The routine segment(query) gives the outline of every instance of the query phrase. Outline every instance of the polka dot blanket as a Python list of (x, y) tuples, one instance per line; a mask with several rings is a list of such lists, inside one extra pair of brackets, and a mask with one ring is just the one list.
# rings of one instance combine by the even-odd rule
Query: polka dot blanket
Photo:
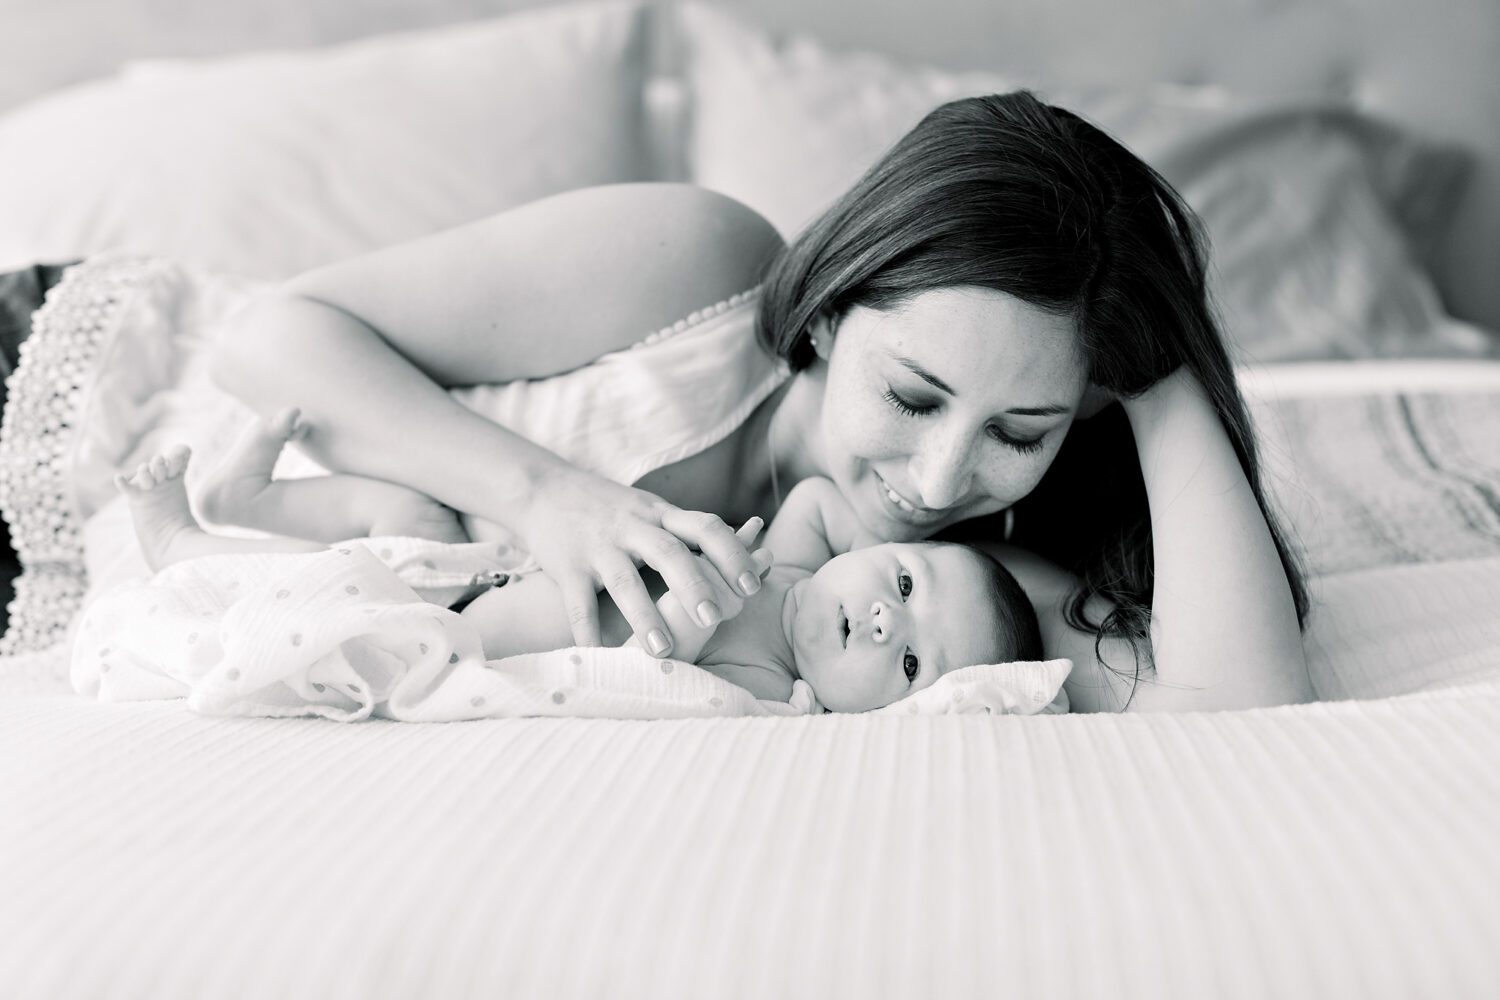
[[(80, 616), (74, 636), (70, 677), (77, 692), (109, 702), (185, 698), (190, 708), (208, 715), (313, 716), (353, 722), (373, 716), (416, 722), (528, 716), (566, 716), (633, 719), (820, 714), (822, 710), (807, 683), (798, 681), (789, 703), (759, 701), (746, 690), (687, 662), (654, 659), (637, 648), (575, 648), (487, 661), (474, 625), (445, 606), (478, 582), (502, 577), (510, 568), (491, 545), (445, 545), (415, 539), (360, 539), (317, 553), (213, 556), (178, 563), (143, 581), (124, 582), (99, 595)], [(921, 693), (880, 711), (924, 713), (977, 712), (1016, 714), (1067, 710), (1061, 686), (1070, 669), (1068, 660), (1000, 665), (955, 670)]]

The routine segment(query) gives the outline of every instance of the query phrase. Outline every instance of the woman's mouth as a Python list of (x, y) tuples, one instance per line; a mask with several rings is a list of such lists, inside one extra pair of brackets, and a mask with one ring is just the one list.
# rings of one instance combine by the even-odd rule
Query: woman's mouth
[(890, 516), (899, 521), (918, 526), (929, 526), (941, 520), (946, 511), (917, 506), (890, 486), (878, 473), (874, 473), (878, 492), (882, 499), (884, 508)]

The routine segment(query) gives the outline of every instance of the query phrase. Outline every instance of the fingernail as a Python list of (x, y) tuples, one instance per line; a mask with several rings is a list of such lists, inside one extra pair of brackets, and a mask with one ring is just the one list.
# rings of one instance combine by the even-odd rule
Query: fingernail
[(721, 619), (721, 612), (714, 602), (706, 600), (697, 605), (697, 614), (701, 624), (706, 627), (715, 626)]
[(756, 575), (747, 571), (741, 574), (738, 579), (739, 586), (743, 593), (748, 596), (756, 593), (760, 587), (760, 580)]
[(659, 656), (665, 654), (669, 648), (669, 644), (665, 635), (660, 629), (652, 629), (647, 636), (647, 643), (652, 653)]

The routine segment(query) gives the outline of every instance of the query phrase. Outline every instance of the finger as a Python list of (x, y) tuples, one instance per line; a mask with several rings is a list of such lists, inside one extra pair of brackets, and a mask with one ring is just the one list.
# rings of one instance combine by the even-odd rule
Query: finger
[[(760, 590), (760, 575), (750, 557), (749, 546), (760, 529), (761, 519), (753, 518), (736, 533), (716, 515), (701, 512), (674, 510), (662, 514), (662, 526), (682, 540), (692, 543), (715, 568), (725, 581), (733, 581), (742, 595), (748, 596)], [(742, 537), (748, 532), (749, 538)]]
[(704, 627), (713, 627), (725, 618), (724, 593), (728, 588), (712, 564), (696, 556), (676, 534), (664, 529), (649, 528), (644, 530), (630, 550), (643, 562), (659, 573), (668, 589), (695, 620)]
[(751, 516), (740, 528), (735, 530), (735, 535), (748, 549), (759, 535), (764, 526), (764, 520), (758, 516)]
[(669, 628), (663, 620), (634, 563), (623, 553), (602, 562), (600, 575), (606, 590), (644, 648), (656, 656), (666, 656), (673, 646)]
[(759, 572), (763, 576), (774, 564), (774, 557), (772, 551), (764, 547), (755, 550), (752, 554), (752, 560), (755, 564)]
[(581, 575), (573, 574), (568, 579), (556, 581), (566, 609), (569, 626), (575, 646), (600, 646), (601, 642), (598, 614), (597, 594), (591, 580)]

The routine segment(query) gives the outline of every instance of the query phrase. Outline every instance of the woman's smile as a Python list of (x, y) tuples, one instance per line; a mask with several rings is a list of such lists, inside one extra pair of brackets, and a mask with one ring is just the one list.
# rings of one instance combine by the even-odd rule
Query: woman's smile
[(876, 481), (878, 490), (886, 502), (888, 511), (899, 520), (918, 526), (929, 526), (941, 520), (947, 511), (919, 506), (895, 489), (877, 472), (872, 467), (871, 471)]

